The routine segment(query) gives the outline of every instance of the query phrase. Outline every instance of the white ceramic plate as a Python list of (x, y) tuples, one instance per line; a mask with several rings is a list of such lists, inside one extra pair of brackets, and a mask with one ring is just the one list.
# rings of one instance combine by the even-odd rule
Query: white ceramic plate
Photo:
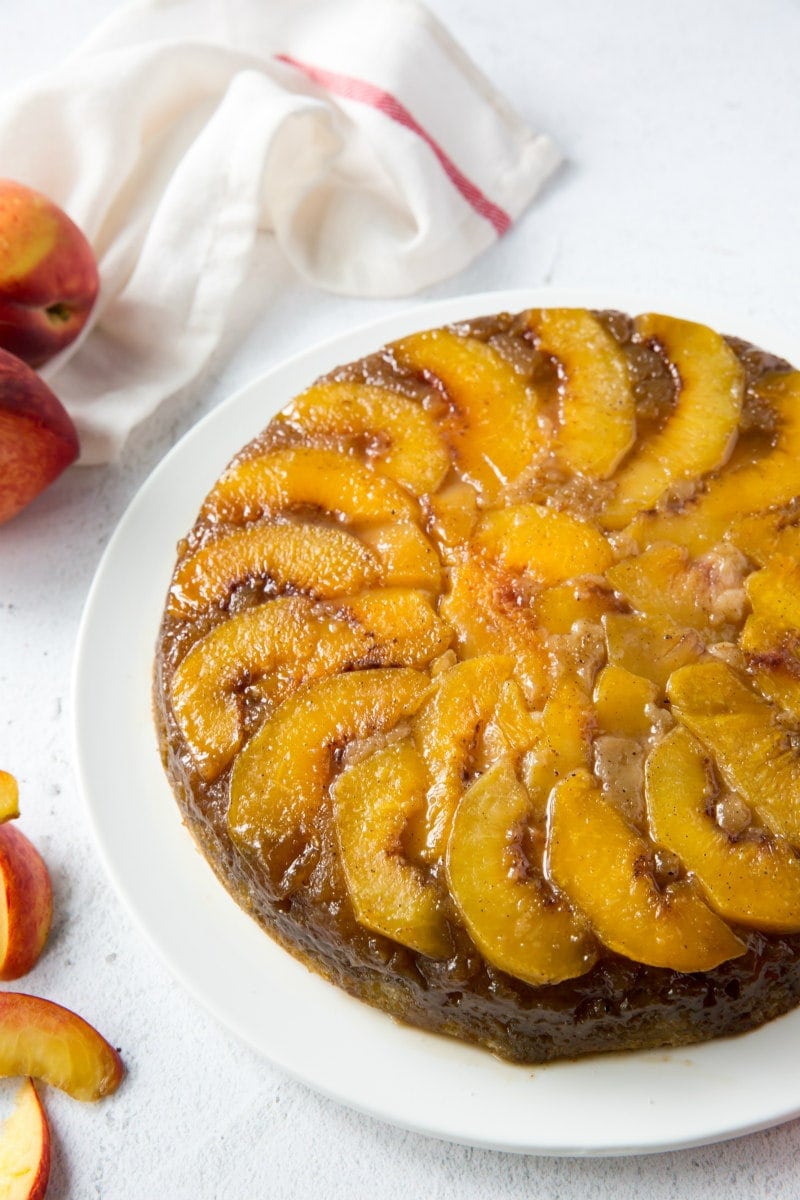
[(721, 1140), (800, 1115), (800, 1077), (796, 1065), (800, 1010), (746, 1036), (686, 1049), (597, 1057), (533, 1068), (508, 1065), (477, 1049), (402, 1026), (324, 982), (276, 946), (227, 896), (184, 828), (158, 757), (150, 704), (151, 667), (159, 622), (178, 538), (191, 527), (202, 499), (228, 461), (288, 400), (321, 373), (360, 356), (405, 333), (465, 317), (535, 305), (583, 305), (641, 311), (651, 307), (706, 321), (790, 356), (794, 352), (742, 318), (657, 296), (601, 295), (540, 289), (473, 296), (424, 306), (336, 338), (286, 363), (236, 394), (192, 429), (151, 475), (127, 511), (105, 552), (87, 602), (78, 643), (74, 684), (75, 735), (79, 777), (103, 859), (124, 901), (180, 981), (235, 1033), (277, 1065), (322, 1092), (360, 1110), (412, 1130), (481, 1147), (554, 1155), (610, 1155), (675, 1148)]

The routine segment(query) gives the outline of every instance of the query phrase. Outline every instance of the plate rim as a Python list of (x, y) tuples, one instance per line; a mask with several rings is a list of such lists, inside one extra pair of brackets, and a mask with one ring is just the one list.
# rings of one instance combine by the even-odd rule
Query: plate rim
[[(126, 909), (180, 984), (225, 1027), (282, 1070), (326, 1096), (370, 1116), (411, 1131), (484, 1149), (552, 1156), (604, 1156), (651, 1153), (709, 1144), (773, 1126), (800, 1115), (800, 1089), (770, 1106), (752, 1104), (725, 1119), (694, 1101), (706, 1117), (705, 1128), (693, 1130), (672, 1111), (672, 1134), (650, 1121), (640, 1122), (638, 1134), (623, 1136), (623, 1123), (601, 1119), (602, 1133), (584, 1123), (582, 1136), (560, 1131), (551, 1119), (543, 1138), (518, 1123), (503, 1129), (493, 1113), (482, 1130), (474, 1104), (459, 1115), (420, 1113), (420, 1104), (390, 1094), (363, 1063), (343, 1079), (331, 1075), (331, 1062), (316, 1072), (294, 1046), (278, 1047), (237, 1010), (234, 1014), (197, 958), (198, 950), (182, 914), (168, 917), (188, 939), (195, 959), (176, 961), (174, 934), (171, 944), (131, 879), (130, 865), (120, 861), (120, 838), (100, 785), (110, 783), (110, 745), (98, 746), (94, 736), (101, 697), (108, 702), (103, 714), (136, 715), (136, 747), (143, 749), (139, 692), (133, 709), (98, 692), (97, 654), (104, 646), (97, 624), (124, 583), (125, 557), (136, 524), (181, 463), (197, 449), (209, 455), (206, 445), (218, 428), (230, 427), (216, 445), (237, 442), (210, 471), (209, 488), (228, 461), (298, 389), (296, 385), (276, 405), (272, 399), (249, 434), (240, 438), (238, 420), (249, 421), (250, 406), (309, 370), (304, 386), (339, 362), (351, 361), (403, 333), (493, 312), (539, 306), (615, 307), (631, 312), (659, 309), (728, 329), (790, 359), (790, 331), (767, 331), (741, 311), (723, 312), (721, 304), (642, 289), (540, 287), (475, 293), (407, 306), (322, 340), (270, 368), (236, 390), (190, 428), (149, 473), (126, 508), (107, 543), (86, 598), (75, 646), (70, 694), (73, 753), (79, 792), (103, 866)], [(575, 1078), (585, 1087), (633, 1074), (621, 1062), (669, 1079), (687, 1063), (725, 1074), (724, 1047), (781, 1041), (775, 1030), (800, 1024), (800, 1009), (741, 1037), (675, 1049), (599, 1056), (532, 1067), (506, 1064), (471, 1046), (404, 1026), (343, 993), (290, 958), (227, 895), (181, 822), (164, 773), (171, 813), (154, 816), (166, 850), (180, 845), (179, 869), (201, 897), (215, 929), (235, 928), (239, 943), (232, 960), (241, 971), (243, 953), (284, 957), (282, 983), (298, 987), (348, 1028), (357, 1026), (371, 1046), (387, 1040), (415, 1060), (432, 1060), (440, 1086), (451, 1095), (455, 1080), (473, 1080), (497, 1101), (498, 1088), (524, 1104), (530, 1091), (543, 1090), (548, 1104), (561, 1097), (561, 1088), (542, 1081)], [(187, 532), (206, 492), (198, 481), (192, 513), (179, 531)], [(152, 728), (149, 764), (139, 766), (151, 780), (157, 738)], [(184, 521), (185, 497), (170, 518), (173, 527)], [(127, 662), (128, 677), (141, 683), (135, 664)], [(727, 1079), (721, 1093), (708, 1084), (703, 1094), (726, 1095)], [(541, 1098), (531, 1115), (544, 1118)], [(164, 577), (159, 619), (170, 575)], [(534, 1081), (520, 1089), (523, 1074)], [(150, 630), (154, 649), (157, 622)]]

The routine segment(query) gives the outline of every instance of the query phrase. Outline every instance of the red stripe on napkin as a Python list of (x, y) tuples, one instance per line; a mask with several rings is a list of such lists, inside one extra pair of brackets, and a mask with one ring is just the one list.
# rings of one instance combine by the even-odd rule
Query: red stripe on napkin
[(450, 180), (464, 198), (478, 214), (490, 222), (498, 234), (502, 235), (511, 225), (511, 218), (505, 211), (495, 204), (469, 179), (459, 169), (442, 148), (416, 120), (400, 101), (390, 93), (363, 80), (336, 73), (298, 60), (286, 54), (276, 54), (276, 59), (301, 71), (308, 77), (334, 94), (370, 105), (415, 133), (430, 147)]

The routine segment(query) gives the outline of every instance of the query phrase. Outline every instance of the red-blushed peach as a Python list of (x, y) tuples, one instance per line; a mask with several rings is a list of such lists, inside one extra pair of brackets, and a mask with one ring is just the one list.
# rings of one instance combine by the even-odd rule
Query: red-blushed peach
[(19, 791), (16, 778), (10, 773), (0, 769), (0, 823), (19, 817)]
[(18, 992), (0, 992), (0, 1076), (31, 1076), (61, 1089), (77, 1100), (95, 1101), (115, 1091), (124, 1075), (124, 1067), (119, 1054), (89, 1023), (72, 1011), (46, 999)]
[(0, 980), (7, 981), (17, 979), (32, 969), (42, 952), (49, 932), (52, 915), (52, 888), (46, 865), (34, 846), (13, 824), (0, 824)]
[(60, 475), (77, 457), (79, 450), (78, 436), (69, 414), (52, 391), (30, 367), (10, 353), (0, 350), (0, 524), (15, 515)]
[(32, 366), (39, 367), (73, 341), (85, 325), (98, 293), (99, 279), (94, 253), (85, 236), (65, 212), (45, 196), (22, 184), (8, 180), (0, 180), (0, 345)]
[(0, 1195), (6, 1200), (42, 1200), (46, 1193), (50, 1173), (51, 1143), (49, 1126), (44, 1109), (32, 1080), (26, 1079), (18, 1089), (15, 1099), (15, 1107), (0, 1131)]

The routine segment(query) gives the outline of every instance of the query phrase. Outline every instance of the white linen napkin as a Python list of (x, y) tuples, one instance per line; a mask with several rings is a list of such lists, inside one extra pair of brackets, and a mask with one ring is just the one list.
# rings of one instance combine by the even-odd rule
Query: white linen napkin
[(259, 231), (274, 237), (295, 270), (315, 285), (338, 293), (369, 296), (406, 295), (458, 271), (502, 234), (527, 205), (560, 159), (551, 139), (526, 127), (425, 8), (409, 0), (138, 0), (112, 17), (56, 71), (5, 96), (0, 104), (0, 162), (3, 174), (41, 190), (66, 210), (91, 240), (100, 265), (101, 294), (84, 336), (42, 371), (77, 422), (84, 464), (116, 457), (130, 429), (199, 373), (220, 339)]

